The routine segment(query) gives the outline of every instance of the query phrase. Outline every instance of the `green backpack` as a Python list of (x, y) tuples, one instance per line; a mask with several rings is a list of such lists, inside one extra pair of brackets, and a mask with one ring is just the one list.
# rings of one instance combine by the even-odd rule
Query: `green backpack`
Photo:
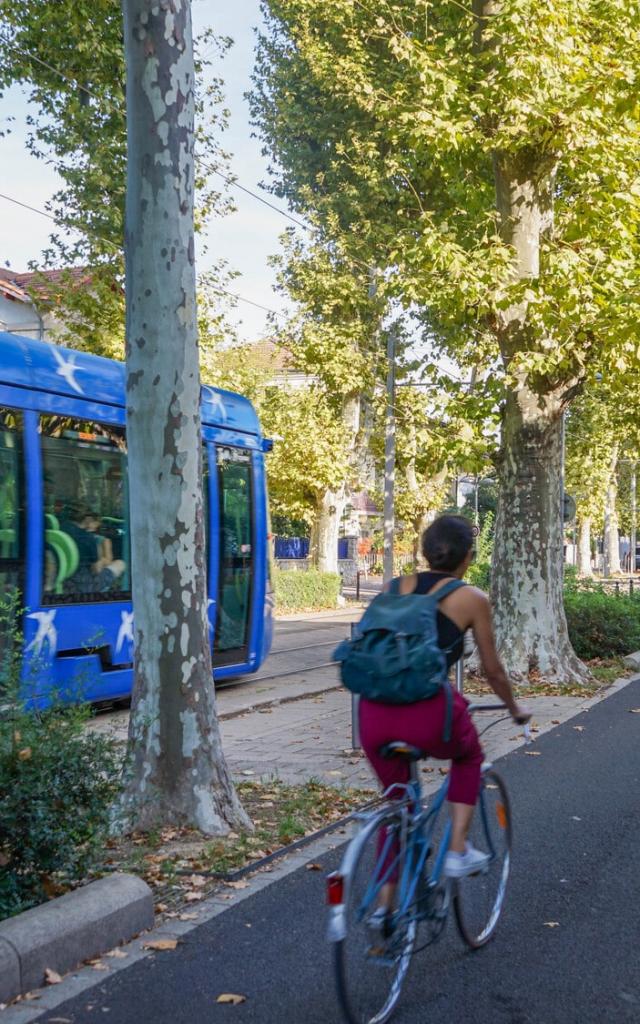
[[(376, 596), (365, 611), (351, 638), (342, 642), (333, 652), (332, 659), (339, 662), (342, 683), (352, 692), (372, 701), (393, 704), (408, 704), (435, 696), (447, 682), (447, 650), (438, 646), (437, 615), (439, 601), (466, 584), (455, 578), (431, 594), (399, 594), (399, 580), (393, 580), (390, 591)], [(443, 738), (446, 742), (450, 737), (451, 713), (451, 691), (447, 686), (448, 706)]]

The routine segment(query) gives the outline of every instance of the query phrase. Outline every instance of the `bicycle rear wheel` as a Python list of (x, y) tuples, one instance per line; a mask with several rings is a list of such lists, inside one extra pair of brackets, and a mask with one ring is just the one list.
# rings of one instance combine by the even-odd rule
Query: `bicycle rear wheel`
[(389, 876), (390, 863), (394, 865), (393, 875), (402, 876), (407, 854), (407, 846), (402, 834), (400, 815), (392, 812), (379, 823), (397, 837), (392, 854), (384, 857), (380, 851), (378, 837), (380, 829), (375, 829), (365, 836), (350, 873), (345, 903), (346, 931), (344, 939), (335, 943), (334, 958), (338, 999), (345, 1019), (350, 1024), (382, 1024), (389, 1019), (399, 999), (403, 982), (409, 967), (414, 946), (417, 926), (412, 912), (402, 914), (396, 911), (393, 915), (390, 929), (372, 928), (370, 918), (379, 905), (380, 887)]
[(454, 907), (457, 924), (464, 941), (472, 948), (478, 948), (486, 944), (495, 932), (504, 902), (510, 869), (512, 836), (510, 802), (505, 784), (499, 774), (492, 768), (483, 773), (480, 795), (469, 836), (471, 843), (481, 851), (489, 853), (490, 859), (487, 871), (479, 875), (458, 880), (454, 888)]

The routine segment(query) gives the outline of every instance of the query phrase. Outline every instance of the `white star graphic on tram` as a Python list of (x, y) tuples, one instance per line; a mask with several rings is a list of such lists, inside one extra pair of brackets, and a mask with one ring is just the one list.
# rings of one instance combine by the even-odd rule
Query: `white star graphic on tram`
[(58, 349), (54, 347), (52, 351), (58, 366), (56, 374), (64, 378), (71, 388), (79, 394), (84, 394), (83, 390), (75, 379), (75, 375), (81, 368), (75, 365), (76, 355), (72, 353), (68, 358), (65, 358)]
[(56, 614), (56, 610), (31, 613), (26, 617), (36, 620), (37, 624), (37, 630), (35, 636), (25, 649), (28, 651), (34, 649), (37, 654), (41, 654), (45, 641), (48, 643), (49, 649), (51, 655), (55, 654), (57, 647), (57, 631), (53, 623)]
[(121, 614), (121, 623), (118, 634), (116, 644), (116, 653), (120, 652), (126, 640), (133, 645), (134, 639), (133, 627), (134, 617), (134, 612), (123, 611)]
[(227, 415), (225, 406), (222, 398), (212, 387), (207, 389), (209, 399), (212, 407), (219, 416), (222, 422), (226, 422)]

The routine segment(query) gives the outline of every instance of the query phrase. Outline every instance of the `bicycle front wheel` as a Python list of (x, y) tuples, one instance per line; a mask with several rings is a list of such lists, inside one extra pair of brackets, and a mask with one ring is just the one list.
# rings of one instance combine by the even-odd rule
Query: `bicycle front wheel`
[(410, 964), (417, 928), (415, 917), (410, 909), (406, 913), (396, 909), (384, 924), (374, 918), (380, 904), (380, 892), (385, 882), (402, 878), (408, 853), (400, 815), (393, 812), (379, 821), (380, 827), (365, 834), (348, 879), (345, 907), (346, 930), (344, 939), (335, 943), (334, 958), (338, 999), (347, 1024), (382, 1024), (389, 1019), (399, 999), (402, 985)]
[(510, 803), (505, 783), (495, 769), (488, 769), (483, 775), (480, 794), (469, 836), (470, 843), (490, 857), (488, 868), (485, 873), (457, 881), (454, 888), (454, 907), (457, 924), (462, 937), (471, 948), (479, 948), (487, 943), (494, 933), (503, 907), (510, 869), (512, 833)]

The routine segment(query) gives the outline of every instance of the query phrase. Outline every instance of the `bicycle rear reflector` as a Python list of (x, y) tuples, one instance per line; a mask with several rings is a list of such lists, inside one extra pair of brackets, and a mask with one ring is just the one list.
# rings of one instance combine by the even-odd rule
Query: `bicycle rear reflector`
[(327, 902), (329, 906), (341, 905), (344, 901), (343, 897), (344, 893), (344, 877), (335, 872), (327, 876), (326, 882), (327, 884)]
[(503, 829), (506, 829), (507, 825), (507, 819), (505, 805), (502, 803), (496, 803), (496, 815), (499, 826)]

